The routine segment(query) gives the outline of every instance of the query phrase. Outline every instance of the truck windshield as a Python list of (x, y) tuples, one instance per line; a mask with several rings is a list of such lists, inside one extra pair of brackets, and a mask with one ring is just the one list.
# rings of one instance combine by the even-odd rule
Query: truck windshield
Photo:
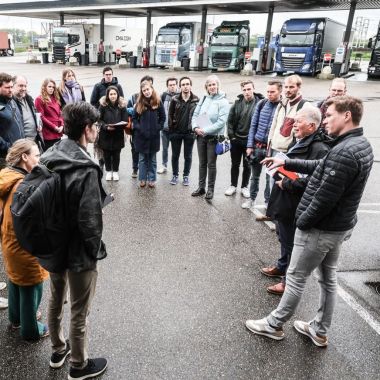
[(281, 34), (279, 44), (283, 46), (309, 46), (314, 44), (314, 34)]
[(67, 45), (69, 42), (68, 36), (60, 36), (54, 35), (53, 38), (53, 44), (58, 45)]
[(238, 36), (234, 35), (213, 35), (211, 39), (211, 44), (214, 45), (237, 45), (238, 43)]
[(159, 34), (157, 37), (157, 42), (168, 43), (178, 43), (179, 41), (179, 36), (177, 33), (176, 35), (172, 34)]

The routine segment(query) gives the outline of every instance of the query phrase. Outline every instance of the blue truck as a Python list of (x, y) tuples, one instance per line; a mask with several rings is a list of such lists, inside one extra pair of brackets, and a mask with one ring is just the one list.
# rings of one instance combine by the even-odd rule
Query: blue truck
[(333, 62), (336, 49), (341, 45), (346, 27), (345, 25), (328, 18), (303, 18), (301, 19), (290, 19), (284, 22), (280, 33), (276, 38), (276, 49), (274, 71), (281, 75), (288, 72), (293, 72), (299, 74), (307, 74), (316, 75), (323, 67), (324, 54), (331, 54), (332, 58), (331, 62)]

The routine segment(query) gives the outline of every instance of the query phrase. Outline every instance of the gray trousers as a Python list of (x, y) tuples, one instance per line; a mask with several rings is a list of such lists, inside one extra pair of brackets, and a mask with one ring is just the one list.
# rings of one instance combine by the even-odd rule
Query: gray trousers
[(60, 273), (50, 273), (50, 280), (51, 296), (49, 302), (48, 322), (53, 352), (63, 353), (66, 345), (62, 326), (63, 308), (67, 295), (68, 287), (70, 290), (70, 298), (71, 312), (69, 338), (71, 349), (71, 359), (70, 357), (71, 366), (77, 368), (84, 368), (87, 364), (88, 355), (87, 350), (87, 318), (89, 310), (95, 291), (98, 273), (96, 269), (78, 273), (67, 271)]
[(291, 318), (295, 311), (301, 298), (308, 278), (314, 269), (316, 272), (317, 278), (320, 289), (319, 307), (316, 315), (311, 322), (311, 326), (319, 336), (326, 336), (328, 328), (331, 326), (332, 317), (336, 301), (337, 276), (336, 271), (341, 247), (342, 243), (350, 238), (352, 230), (341, 232), (325, 231), (313, 229), (303, 231), (296, 229), (292, 254), (288, 270), (287, 270), (285, 291), (277, 308), (267, 317), (269, 324), (273, 327), (278, 328)]
[(215, 183), (217, 170), (216, 164), (217, 156), (215, 152), (216, 140), (209, 140), (206, 138), (199, 136), (197, 138), (197, 145), (199, 161), (199, 188), (205, 188), (207, 174), (208, 176), (208, 187), (210, 190), (214, 190)]

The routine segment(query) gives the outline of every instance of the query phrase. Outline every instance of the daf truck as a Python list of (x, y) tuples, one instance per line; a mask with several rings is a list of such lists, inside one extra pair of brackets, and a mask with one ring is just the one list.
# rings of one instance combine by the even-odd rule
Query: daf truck
[(369, 41), (368, 48), (372, 49), (371, 56), (369, 63), (368, 70), (368, 78), (371, 78), (380, 77), (380, 24), (379, 22), (378, 30), (376, 36), (370, 39)]
[[(97, 62), (98, 47), (100, 42), (100, 24), (70, 24), (58, 27), (53, 29), (53, 62), (60, 62), (64, 63), (69, 61), (70, 57), (75, 57), (79, 64), (84, 64), (87, 58), (89, 63)], [(129, 29), (127, 30), (117, 26), (104, 25), (104, 40), (103, 42), (105, 49), (106, 60), (114, 58), (116, 53), (126, 57), (137, 54), (137, 48), (145, 39), (145, 29)]]
[(5, 31), (0, 31), (0, 56), (13, 56), (14, 54), (14, 47), (13, 36), (7, 32)]
[(249, 51), (250, 29), (248, 20), (244, 21), (223, 21), (220, 26), (214, 29), (210, 41), (209, 62), (208, 66), (210, 70), (227, 71), (241, 71), (244, 67), (244, 56), (245, 52)]
[[(175, 61), (181, 61), (185, 58), (190, 58), (190, 68), (194, 68), (198, 67), (199, 52), (198, 48), (200, 44), (201, 36), (201, 22), (178, 22), (174, 23), (169, 23), (159, 29), (155, 41), (155, 65), (162, 68), (173, 66)], [(206, 41), (207, 41), (212, 31), (213, 26), (209, 24), (206, 24)], [(202, 65), (207, 68), (207, 58), (204, 58), (205, 63)], [(204, 56), (207, 56), (207, 45), (204, 51)]]
[(276, 45), (275, 64), (274, 71), (281, 75), (287, 72), (293, 72), (299, 74), (310, 74), (313, 76), (323, 68), (324, 54), (328, 53), (332, 55), (331, 64), (334, 60), (334, 54), (336, 50), (342, 43), (346, 27), (345, 25), (328, 18), (304, 18), (300, 19), (292, 19), (285, 21), (278, 36), (276, 36)]

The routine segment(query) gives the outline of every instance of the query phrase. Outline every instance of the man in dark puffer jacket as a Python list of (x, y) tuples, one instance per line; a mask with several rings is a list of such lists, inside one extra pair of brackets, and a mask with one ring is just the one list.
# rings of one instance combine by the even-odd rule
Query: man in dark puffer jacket
[(331, 324), (335, 304), (337, 281), (336, 269), (342, 243), (348, 240), (357, 221), (356, 213), (373, 163), (372, 147), (363, 135), (363, 129), (359, 126), (363, 111), (363, 106), (361, 100), (348, 96), (331, 98), (328, 102), (324, 126), (329, 135), (336, 137), (331, 150), (323, 159), (310, 161), (296, 160), (282, 160), (271, 158), (264, 160), (266, 164), (272, 163), (271, 168), (285, 164), (285, 169), (305, 173), (312, 173), (307, 187), (296, 211), (296, 230), (291, 260), (287, 274), (286, 288), (279, 305), (268, 317), (256, 321), (250, 320), (246, 322), (247, 328), (257, 334), (280, 340), (284, 337), (282, 325), (291, 318), (301, 298), (308, 278), (314, 269), (317, 269), (318, 280), (320, 287), (320, 304), (316, 315), (311, 322), (295, 321), (294, 326), (297, 331), (309, 337), (316, 346), (323, 347), (328, 346), (327, 331)]

